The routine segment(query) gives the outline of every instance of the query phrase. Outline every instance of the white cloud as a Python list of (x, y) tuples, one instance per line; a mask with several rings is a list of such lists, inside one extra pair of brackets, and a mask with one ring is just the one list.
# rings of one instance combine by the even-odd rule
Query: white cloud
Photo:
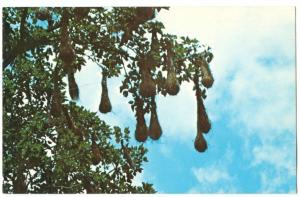
[(231, 147), (227, 146), (226, 150), (223, 156), (213, 163), (208, 166), (202, 167), (196, 167), (192, 168), (192, 172), (198, 182), (192, 187), (188, 191), (188, 193), (237, 193), (237, 187), (233, 184), (236, 182), (237, 172), (233, 172), (236, 174), (231, 174), (229, 171), (230, 166), (232, 165), (234, 153)]
[[(257, 165), (262, 164), (265, 162), (270, 164), (274, 166), (276, 171), (279, 172), (284, 171), (287, 176), (281, 178), (285, 178), (285, 180), (289, 177), (295, 177), (296, 175), (296, 171), (295, 150), (295, 142), (290, 144), (288, 139), (284, 144), (279, 144), (265, 143), (261, 146), (255, 146), (253, 149), (253, 153), (254, 157), (252, 165)], [(294, 151), (291, 151), (291, 146), (293, 147)]]
[(214, 165), (207, 167), (193, 168), (192, 171), (198, 182), (197, 184), (188, 190), (188, 193), (236, 193), (236, 188), (234, 185), (234, 177), (231, 176), (228, 172), (228, 171), (227, 167), (223, 167), (218, 165)]
[(193, 169), (193, 173), (196, 177), (199, 182), (202, 183), (210, 184), (214, 184), (219, 181), (222, 180), (230, 180), (230, 178), (227, 171), (223, 171), (217, 168), (214, 167), (216, 166), (211, 166), (213, 167), (203, 168)]

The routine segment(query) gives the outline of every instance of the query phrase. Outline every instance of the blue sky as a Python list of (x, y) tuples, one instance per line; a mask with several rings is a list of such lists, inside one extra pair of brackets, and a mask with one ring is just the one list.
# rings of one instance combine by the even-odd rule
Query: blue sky
[[(205, 137), (208, 143), (208, 150), (204, 153), (198, 153), (194, 148), (194, 139), (196, 135), (196, 100), (191, 84), (186, 83), (182, 85), (179, 94), (174, 97), (167, 97), (159, 96), (157, 100), (158, 117), (164, 133), (158, 142), (149, 140), (144, 145), (149, 149), (148, 156), (149, 162), (144, 165), (145, 170), (135, 178), (135, 184), (141, 184), (141, 180), (153, 183), (156, 190), (160, 193), (294, 193), (296, 189), (296, 115), (295, 72), (295, 23), (293, 7), (171, 7), (169, 11), (162, 11), (157, 18), (165, 23), (165, 31), (174, 34), (196, 38), (204, 44), (211, 46), (215, 57), (210, 66), (215, 79), (213, 87), (208, 90), (205, 105), (212, 124), (212, 129)], [(97, 66), (90, 62), (76, 77), (80, 90), (80, 103), (92, 111), (97, 111), (100, 102), (101, 86), (101, 74)], [(129, 126), (133, 136), (135, 128), (135, 118), (126, 99), (119, 92), (120, 79), (114, 78), (108, 80), (109, 88), (109, 93), (113, 107), (112, 114), (99, 114), (100, 118), (105, 120), (112, 125)]]

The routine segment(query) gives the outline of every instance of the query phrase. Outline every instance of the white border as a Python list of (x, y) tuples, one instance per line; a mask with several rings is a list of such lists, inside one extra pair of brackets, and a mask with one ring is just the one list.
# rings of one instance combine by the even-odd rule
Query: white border
[(294, 0), (253, 0), (251, 1), (235, 0), (185, 0), (131, 0), (84, 0), (80, 1), (72, 0), (1, 0), (0, 3), (3, 7), (16, 7), (39, 6), (47, 6), (51, 7), (58, 6), (81, 6), (85, 7), (90, 6), (97, 6), (95, 7), (104, 6), (154, 6), (152, 5), (161, 6), (171, 5), (174, 6), (187, 6), (191, 5), (196, 6), (194, 5), (219, 6), (258, 6), (256, 5), (263, 6), (291, 6), (295, 5), (300, 1)]
[[(0, 0), (0, 6), (1, 8), (0, 13), (1, 17), (0, 25), (1, 33), (0, 44), (1, 48), (0, 55), (1, 63), (2, 61), (2, 7), (37, 7), (41, 6), (44, 7), (59, 7), (63, 6), (66, 7), (70, 6), (84, 7), (93, 6), (97, 7), (104, 6), (196, 6), (242, 6), (297, 6), (296, 11), (296, 42), (297, 48), (299, 48), (300, 28), (299, 22), (300, 20), (300, 11), (299, 0), (254, 0), (250, 1), (234, 0), (227, 1), (221, 0), (196, 0), (198, 1), (192, 0), (135, 0), (86, 0), (82, 1), (68, 0)], [(300, 73), (299, 69), (300, 55), (300, 50), (296, 48), (296, 54), (297, 64), (296, 68), (297, 78), (297, 117), (300, 117), (299, 106), (300, 90), (299, 79)], [(2, 194), (2, 185), (3, 181), (2, 172), (2, 107), (2, 97), (1, 95), (0, 102), (0, 113), (1, 119), (0, 126), (1, 130), (0, 147), (0, 152), (1, 156), (0, 167), (1, 176), (0, 181), (1, 181), (0, 192), (3, 196), (11, 196), (11, 194)], [(184, 195), (193, 196), (217, 196), (218, 194), (209, 195), (207, 194), (176, 194), (176, 196), (186, 196)], [(297, 175), (298, 175), (299, 164), (299, 156), (298, 143), (297, 144)], [(1, 84), (0, 91), (2, 95), (2, 69), (2, 67), (0, 71), (1, 79)], [(299, 191), (299, 186), (300, 180), (298, 176), (297, 177), (297, 191)], [(171, 194), (157, 194), (154, 196), (168, 196)], [(275, 194), (282, 196), (291, 196), (291, 194)], [(242, 194), (246, 197), (255, 195), (253, 194)], [(265, 194), (262, 196), (274, 196), (274, 194)], [(117, 196), (128, 196), (128, 194), (121, 194)], [(297, 131), (299, 131), (300, 127), (297, 122)], [(297, 143), (299, 140), (299, 134), (297, 134)], [(141, 196), (153, 196), (143, 194)], [(240, 193), (235, 195), (241, 195)]]

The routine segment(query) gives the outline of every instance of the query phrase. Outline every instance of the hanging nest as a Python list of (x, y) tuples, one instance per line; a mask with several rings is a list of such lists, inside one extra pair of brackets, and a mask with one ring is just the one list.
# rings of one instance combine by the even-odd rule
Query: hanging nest
[(180, 87), (176, 76), (176, 72), (173, 61), (173, 52), (171, 48), (172, 48), (172, 45), (169, 41), (167, 44), (167, 71), (166, 88), (168, 94), (173, 95), (177, 95), (180, 89)]
[(208, 133), (211, 128), (211, 124), (210, 122), (202, 99), (201, 90), (198, 83), (199, 82), (195, 83), (196, 89), (197, 107), (197, 128), (198, 132)]
[(175, 70), (169, 70), (167, 74), (166, 85), (166, 89), (168, 94), (171, 95), (177, 95), (180, 89), (180, 87), (177, 79), (176, 76)]
[(149, 130), (149, 134), (148, 134), (153, 140), (157, 140), (161, 137), (162, 133), (162, 130), (158, 120), (158, 118), (156, 110), (156, 105), (155, 100), (156, 99), (152, 98), (152, 103), (151, 114)]
[(205, 138), (204, 138), (202, 133), (201, 132), (197, 132), (197, 135), (195, 139), (194, 144), (195, 149), (199, 152), (204, 152), (207, 148), (207, 144)]
[(210, 88), (213, 84), (214, 80), (210, 69), (208, 64), (205, 60), (201, 60), (200, 67), (202, 75), (202, 79), (201, 82), (206, 88)]
[(43, 8), (39, 9), (36, 13), (36, 18), (42, 21), (48, 20), (51, 19), (51, 16), (49, 12), (46, 8)]
[(137, 122), (135, 134), (135, 137), (138, 142), (145, 142), (147, 138), (147, 130), (148, 130), (146, 125), (144, 117), (140, 118), (137, 118)]
[(150, 73), (151, 72), (143, 71), (142, 72), (142, 79), (139, 88), (139, 92), (141, 96), (146, 98), (149, 97), (155, 96), (156, 92), (156, 85)]
[(101, 99), (99, 107), (99, 111), (102, 113), (106, 113), (111, 112), (112, 108), (108, 93), (107, 82), (107, 74), (104, 72), (103, 71), (102, 78), (102, 83), (101, 81), (102, 88)]
[(74, 50), (69, 42), (65, 43), (61, 43), (60, 47), (60, 51), (59, 56), (62, 61), (68, 65), (72, 63), (75, 59), (75, 54)]
[(147, 133), (148, 133), (148, 129), (145, 122), (143, 108), (143, 101), (141, 99), (137, 99), (136, 106), (137, 104), (136, 111), (136, 117), (137, 121), (135, 133), (135, 137), (138, 142), (145, 142), (148, 136)]
[(139, 88), (139, 92), (142, 97), (151, 97), (156, 95), (156, 85), (151, 75), (150, 69), (149, 68), (146, 64), (145, 60), (143, 58), (139, 64), (141, 75), (141, 82)]
[(70, 37), (68, 29), (69, 17), (67, 11), (64, 11), (62, 15), (61, 24), (61, 32), (60, 39), (61, 39), (59, 56), (61, 60), (66, 64), (64, 65), (70, 65), (75, 59), (75, 52), (71, 44)]
[(152, 32), (151, 44), (151, 48), (148, 56), (148, 60), (147, 60), (149, 64), (150, 65), (155, 66), (153, 67), (158, 66), (159, 66), (160, 62), (160, 47), (159, 42), (157, 37), (157, 33), (155, 29), (153, 29)]
[(92, 161), (93, 165), (98, 165), (100, 163), (101, 157), (101, 152), (99, 147), (96, 142), (97, 137), (96, 137), (95, 133), (93, 133), (92, 138), (92, 143), (91, 147), (92, 151)]
[(68, 77), (69, 89), (69, 93), (72, 100), (77, 100), (79, 97), (79, 89), (75, 79), (74, 74), (73, 72), (69, 73), (68, 72)]

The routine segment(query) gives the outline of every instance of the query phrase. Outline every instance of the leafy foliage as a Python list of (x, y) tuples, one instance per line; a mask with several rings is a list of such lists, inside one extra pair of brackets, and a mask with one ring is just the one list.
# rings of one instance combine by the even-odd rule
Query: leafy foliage
[[(145, 183), (141, 186), (132, 186), (132, 180), (137, 173), (142, 172), (142, 165), (147, 159), (145, 155), (147, 151), (142, 145), (136, 146), (129, 146), (129, 130), (109, 126), (92, 112), (86, 110), (66, 98), (66, 85), (62, 80), (64, 76), (68, 77), (69, 93), (72, 99), (78, 99), (79, 91), (74, 76), (90, 60), (99, 65), (105, 78), (102, 81), (102, 96), (100, 110), (104, 113), (111, 111), (106, 82), (109, 78), (124, 75), (120, 90), (124, 97), (128, 97), (132, 110), (136, 112), (137, 122), (136, 139), (144, 142), (149, 134), (155, 140), (160, 137), (161, 131), (156, 110), (155, 95), (160, 94), (165, 95), (176, 95), (184, 81), (193, 81), (198, 92), (197, 102), (206, 96), (204, 91), (212, 85), (213, 79), (208, 64), (213, 57), (209, 47), (207, 48), (194, 39), (167, 34), (163, 33), (164, 25), (155, 19), (155, 14), (164, 8), (141, 7), (117, 8), (3, 8), (3, 15), (3, 98), (4, 102), (3, 133), (3, 149), (4, 193), (80, 193), (85, 191), (89, 193), (151, 193), (155, 192), (151, 184)], [(152, 133), (148, 134), (148, 130), (144, 118), (144, 113), (152, 113), (150, 129)], [(198, 117), (207, 124), (208, 119), (200, 118), (206, 114), (203, 104)], [(198, 124), (198, 136), (203, 133)]]

